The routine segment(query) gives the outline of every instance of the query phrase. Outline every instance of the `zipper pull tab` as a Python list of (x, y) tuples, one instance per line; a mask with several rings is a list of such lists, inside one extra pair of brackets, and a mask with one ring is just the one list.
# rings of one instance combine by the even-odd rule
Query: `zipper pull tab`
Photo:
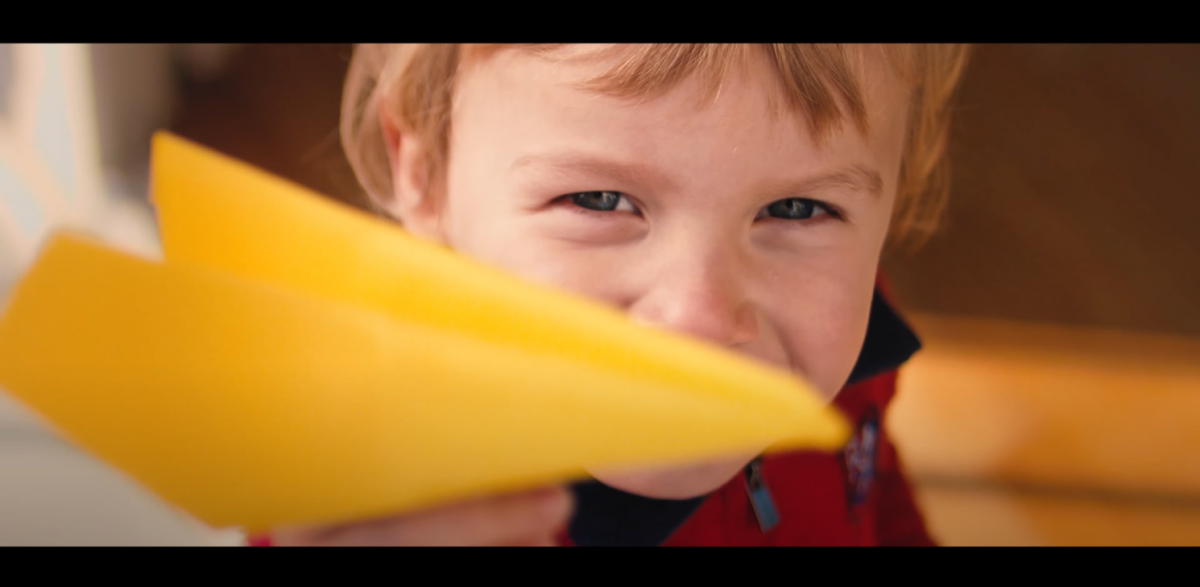
[(779, 523), (779, 517), (773, 500), (761, 474), (760, 463), (761, 458), (757, 458), (746, 467), (744, 472), (748, 494), (762, 533), (767, 533)]

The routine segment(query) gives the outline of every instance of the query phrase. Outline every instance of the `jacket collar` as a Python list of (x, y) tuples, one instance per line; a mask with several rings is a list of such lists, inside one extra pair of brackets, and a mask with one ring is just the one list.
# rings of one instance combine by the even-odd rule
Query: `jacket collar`
[(877, 287), (873, 297), (867, 331), (862, 349), (846, 385), (851, 385), (881, 374), (897, 369), (921, 348), (921, 343), (915, 334), (890, 305)]

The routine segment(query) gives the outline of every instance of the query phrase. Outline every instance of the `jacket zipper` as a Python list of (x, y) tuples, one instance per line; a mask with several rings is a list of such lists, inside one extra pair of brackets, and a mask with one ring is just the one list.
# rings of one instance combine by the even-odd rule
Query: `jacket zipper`
[(779, 517), (775, 505), (761, 473), (761, 457), (755, 459), (745, 468), (744, 473), (748, 495), (757, 520), (762, 532), (766, 533), (779, 524)]

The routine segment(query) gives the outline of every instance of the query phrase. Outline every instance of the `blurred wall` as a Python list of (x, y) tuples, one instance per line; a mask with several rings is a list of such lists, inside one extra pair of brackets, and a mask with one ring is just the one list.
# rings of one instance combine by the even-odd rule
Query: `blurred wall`
[(1200, 45), (979, 45), (960, 92), (951, 156), (955, 167), (953, 192), (943, 232), (915, 255), (894, 257), (887, 263), (898, 297), (907, 308), (919, 311), (1200, 336), (1200, 191), (1193, 175), (1200, 161)]

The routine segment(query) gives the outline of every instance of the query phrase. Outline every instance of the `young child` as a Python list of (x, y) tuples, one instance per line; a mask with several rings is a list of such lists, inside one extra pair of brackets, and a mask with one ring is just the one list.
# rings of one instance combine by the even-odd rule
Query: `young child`
[(329, 528), (280, 529), (269, 540), (275, 544), (337, 544), (816, 545), (931, 544), (883, 424), (894, 391), (896, 370), (920, 345), (888, 305), (877, 276), (881, 251), (906, 236), (932, 228), (944, 202), (949, 100), (965, 63), (963, 46), (654, 45), (578, 46), (411, 46), (357, 47), (344, 94), (342, 143), (376, 207), (412, 232), (484, 262), (622, 308), (631, 319), (690, 335), (801, 375), (846, 413), (858, 431), (844, 452), (757, 455), (660, 471), (591, 471), (596, 481), (516, 495), (491, 497), (401, 517)]

